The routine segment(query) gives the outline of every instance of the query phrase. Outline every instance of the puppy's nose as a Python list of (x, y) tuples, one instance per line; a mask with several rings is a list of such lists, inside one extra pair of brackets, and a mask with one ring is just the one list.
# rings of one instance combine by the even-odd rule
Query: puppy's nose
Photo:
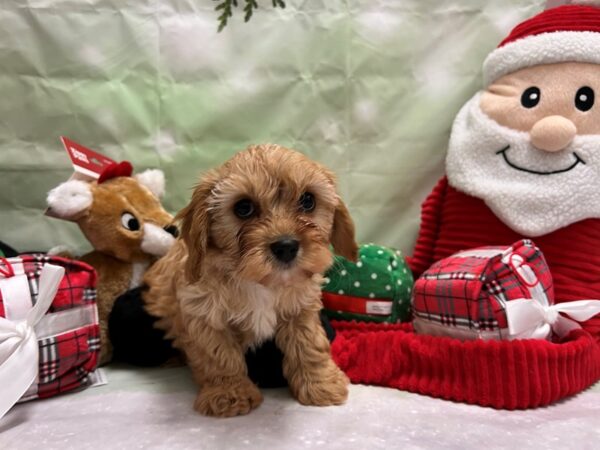
[(276, 258), (278, 260), (285, 263), (291, 262), (296, 256), (298, 252), (299, 248), (299, 241), (294, 239), (289, 238), (285, 238), (272, 243), (270, 246), (272, 252)]

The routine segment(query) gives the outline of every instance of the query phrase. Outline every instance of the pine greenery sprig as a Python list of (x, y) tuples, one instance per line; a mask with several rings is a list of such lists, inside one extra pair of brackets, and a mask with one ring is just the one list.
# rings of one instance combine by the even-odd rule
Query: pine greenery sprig
[[(233, 7), (238, 8), (238, 0), (212, 0), (221, 2), (215, 8), (216, 11), (222, 11), (218, 18), (219, 23), (218, 32), (221, 32), (227, 24), (229, 19), (233, 14)], [(245, 14), (244, 18), (245, 22), (249, 21), (253, 14), (254, 10), (258, 9), (258, 4), (256, 0), (244, 0), (245, 4), (243, 9)], [(282, 0), (272, 0), (273, 7), (285, 8), (285, 2)]]

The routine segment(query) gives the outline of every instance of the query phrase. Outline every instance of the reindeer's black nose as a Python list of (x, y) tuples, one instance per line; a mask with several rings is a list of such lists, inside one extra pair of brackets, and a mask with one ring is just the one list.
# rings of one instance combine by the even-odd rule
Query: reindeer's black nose
[(287, 263), (291, 262), (296, 256), (298, 252), (299, 248), (299, 241), (294, 239), (289, 238), (285, 238), (272, 243), (270, 246), (272, 252), (276, 258), (278, 260), (282, 262)]
[(171, 234), (173, 237), (177, 238), (179, 234), (178, 228), (174, 225), (167, 225), (169, 226), (165, 226), (164, 229), (167, 233)]

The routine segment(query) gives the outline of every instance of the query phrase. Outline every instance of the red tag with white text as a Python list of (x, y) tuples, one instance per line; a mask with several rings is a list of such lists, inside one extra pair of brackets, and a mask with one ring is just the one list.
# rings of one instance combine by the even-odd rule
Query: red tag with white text
[(67, 138), (61, 136), (61, 140), (71, 160), (76, 173), (82, 175), (88, 179), (98, 179), (100, 175), (105, 169), (108, 166), (117, 162)]

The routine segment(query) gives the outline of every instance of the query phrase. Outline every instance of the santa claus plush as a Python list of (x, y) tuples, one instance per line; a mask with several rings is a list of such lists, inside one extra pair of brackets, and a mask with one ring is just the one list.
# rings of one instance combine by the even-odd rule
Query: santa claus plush
[[(508, 245), (522, 238), (532, 238), (545, 255), (553, 278), (556, 303), (585, 299), (600, 299), (600, 8), (580, 5), (568, 5), (551, 9), (517, 26), (483, 64), (485, 90), (476, 94), (460, 111), (453, 126), (446, 162), (446, 176), (439, 182), (423, 205), (421, 227), (411, 265), (416, 278), (434, 262), (461, 250), (487, 245)], [(600, 341), (600, 315), (582, 325)]]
[[(566, 5), (547, 10), (517, 26), (486, 59), (483, 66), (484, 86), (460, 111), (453, 125), (446, 162), (446, 173), (423, 204), (421, 225), (413, 257), (409, 260), (415, 279), (436, 262), (460, 251), (483, 246), (507, 246), (524, 238), (533, 239), (546, 258), (554, 283), (554, 298), (557, 303), (600, 298), (600, 8), (590, 5)], [(581, 390), (600, 378), (600, 318), (599, 314), (586, 322), (563, 343), (526, 340), (521, 341), (461, 342), (452, 339), (414, 334), (410, 325), (400, 325), (383, 331), (373, 326), (343, 325), (333, 349), (337, 360), (353, 381), (391, 386), (440, 397), (504, 408), (523, 408), (543, 405)]]

